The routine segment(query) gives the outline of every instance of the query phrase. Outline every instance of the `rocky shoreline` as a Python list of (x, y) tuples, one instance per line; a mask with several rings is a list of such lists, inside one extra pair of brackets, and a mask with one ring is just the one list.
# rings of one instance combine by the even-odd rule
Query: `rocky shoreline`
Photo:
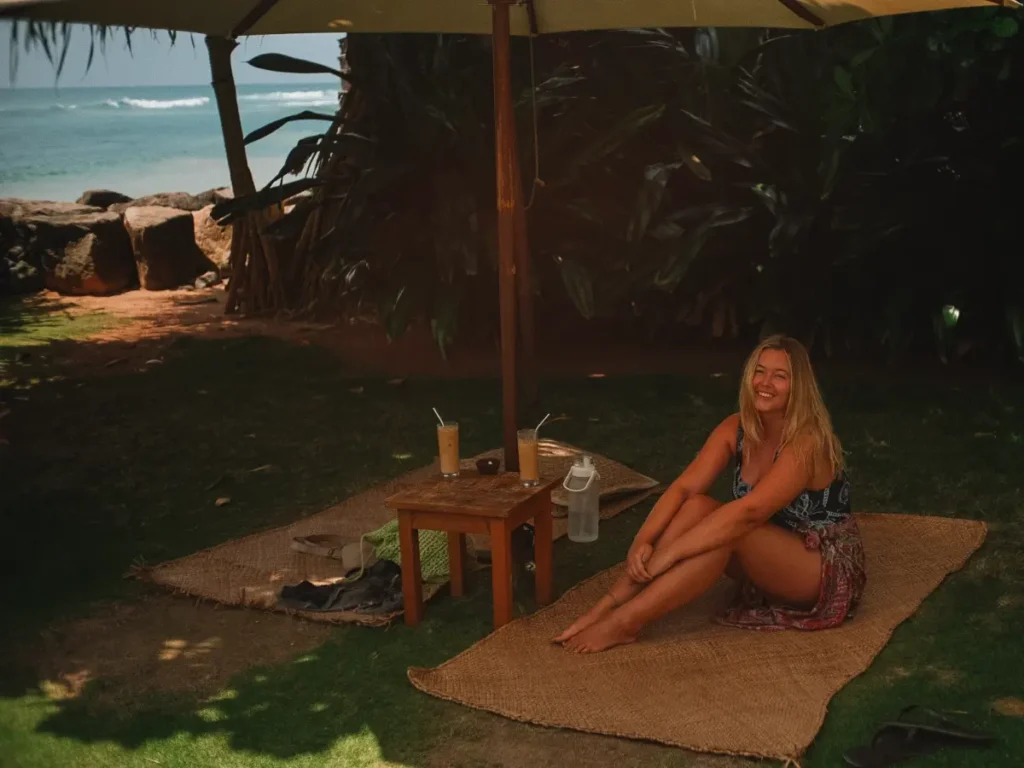
[(26, 294), (48, 289), (64, 295), (109, 295), (132, 289), (157, 290), (208, 286), (228, 277), (232, 227), (220, 227), (210, 215), (214, 205), (232, 198), (230, 188), (219, 188), (196, 195), (184, 193), (164, 193), (133, 199), (109, 190), (87, 190), (76, 203), (25, 200), (14, 198), (0, 199), (0, 295)]

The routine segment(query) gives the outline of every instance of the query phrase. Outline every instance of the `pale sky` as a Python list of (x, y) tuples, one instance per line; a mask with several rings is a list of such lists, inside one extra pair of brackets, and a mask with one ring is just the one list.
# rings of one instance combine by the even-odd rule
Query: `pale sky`
[[(188, 85), (209, 84), (210, 76), (206, 47), (202, 35), (180, 36), (172, 47), (165, 33), (159, 33), (156, 41), (147, 30), (136, 31), (132, 38), (132, 54), (128, 51), (123, 35), (108, 43), (105, 56), (97, 52), (89, 73), (85, 74), (89, 43), (88, 27), (76, 27), (63, 72), (57, 87), (157, 85)], [(338, 78), (330, 76), (276, 74), (259, 70), (247, 65), (245, 61), (260, 53), (282, 53), (336, 67), (338, 63), (338, 34), (318, 34), (314, 35), (284, 35), (243, 38), (233, 56), (235, 78), (239, 84), (272, 83), (295, 83), (298, 76), (304, 83), (322, 81), (336, 87)], [(20, 42), (19, 61), (14, 88), (55, 87), (55, 68), (38, 47), (27, 54)], [(0, 88), (11, 87), (10, 68), (10, 22), (0, 22)]]

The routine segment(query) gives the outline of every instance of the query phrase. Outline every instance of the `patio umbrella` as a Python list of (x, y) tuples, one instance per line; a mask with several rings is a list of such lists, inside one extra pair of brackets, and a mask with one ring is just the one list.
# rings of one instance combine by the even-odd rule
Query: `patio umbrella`
[[(970, 7), (1021, 6), (1014, 0), (660, 0), (173, 0), (0, 0), (0, 16), (38, 20), (149, 28), (206, 34), (233, 187), (239, 196), (254, 191), (246, 160), (241, 126), (230, 66), (230, 53), (238, 36), (305, 33), (440, 33), (493, 35), (493, 68), (495, 109), (499, 274), (505, 467), (517, 471), (517, 329), (516, 282), (526, 284), (529, 266), (522, 206), (519, 197), (510, 75), (510, 36), (621, 28), (722, 27), (817, 28), (873, 17)], [(259, 249), (272, 280), (278, 265), (273, 245), (259, 234), (265, 224), (258, 215), (246, 232), (235, 226), (231, 260), (239, 248)], [(528, 359), (532, 357), (532, 331), (527, 330), (524, 345)]]
[[(187, 31), (216, 36), (335, 32), (425, 32), (473, 34), (492, 34), (492, 12), (485, 0), (171, 0), (0, 0), (0, 10), (30, 18)], [(535, 0), (531, 3), (509, 3), (509, 33), (519, 35), (620, 28), (722, 26), (812, 28), (872, 17), (923, 11), (1016, 4), (1006, 0), (770, 0)]]

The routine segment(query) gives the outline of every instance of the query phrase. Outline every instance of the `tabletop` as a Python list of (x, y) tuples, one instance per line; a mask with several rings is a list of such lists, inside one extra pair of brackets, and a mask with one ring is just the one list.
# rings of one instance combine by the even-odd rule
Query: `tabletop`
[(415, 511), (473, 515), (485, 517), (500, 518), (508, 517), (514, 510), (533, 499), (537, 495), (547, 493), (563, 479), (541, 477), (539, 486), (527, 487), (522, 485), (518, 473), (505, 472), (494, 475), (482, 475), (475, 471), (463, 471), (459, 477), (447, 479), (440, 476), (408, 486), (389, 497), (385, 502), (389, 508)]

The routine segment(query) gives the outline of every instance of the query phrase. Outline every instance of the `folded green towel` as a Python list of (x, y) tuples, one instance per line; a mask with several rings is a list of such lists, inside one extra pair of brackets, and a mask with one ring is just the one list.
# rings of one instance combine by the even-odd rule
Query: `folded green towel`
[[(447, 535), (444, 531), (426, 530), (418, 530), (422, 580), (428, 582), (444, 582), (448, 580), (450, 571), (447, 544)], [(401, 564), (401, 551), (398, 519), (394, 519), (375, 531), (365, 534), (363, 538), (374, 546), (374, 552), (378, 560), (389, 560)]]

